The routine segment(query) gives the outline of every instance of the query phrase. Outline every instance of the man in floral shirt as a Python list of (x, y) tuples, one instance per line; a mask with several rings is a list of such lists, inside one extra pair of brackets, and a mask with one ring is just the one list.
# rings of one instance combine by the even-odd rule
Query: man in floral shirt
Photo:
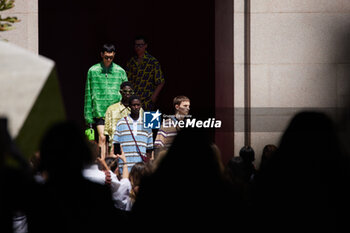
[(134, 89), (136, 95), (140, 96), (141, 100), (143, 104), (143, 109), (146, 111), (154, 110), (154, 105), (157, 100), (159, 94), (164, 85), (164, 76), (162, 71), (158, 60), (149, 54), (146, 50), (148, 46), (146, 39), (142, 35), (135, 38), (134, 48), (136, 55), (129, 60), (126, 67), (126, 71), (130, 82), (132, 82)]

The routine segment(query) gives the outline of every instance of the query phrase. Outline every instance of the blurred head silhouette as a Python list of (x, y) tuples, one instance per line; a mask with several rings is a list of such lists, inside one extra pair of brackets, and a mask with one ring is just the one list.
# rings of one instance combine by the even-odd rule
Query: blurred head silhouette
[[(140, 185), (139, 194), (133, 207), (133, 211), (141, 221), (146, 222), (152, 219), (156, 219), (166, 225), (170, 225), (175, 228), (184, 226), (193, 227), (197, 230), (207, 229), (213, 226), (217, 227), (228, 219), (237, 218), (231, 215), (232, 213), (227, 214), (228, 210), (232, 211), (233, 205), (230, 200), (237, 200), (233, 192), (228, 187), (225, 182), (223, 175), (223, 167), (221, 162), (218, 148), (214, 145), (210, 139), (210, 135), (208, 129), (191, 129), (185, 128), (180, 131), (174, 140), (166, 155), (163, 157), (154, 173), (149, 177), (143, 180)], [(235, 213), (241, 213), (240, 205), (235, 202)], [(219, 199), (221, 204), (217, 203)], [(176, 217), (172, 216), (176, 213)]]
[(290, 182), (289, 185), (294, 184), (298, 186), (305, 185), (306, 187), (309, 182), (324, 184), (336, 173), (338, 163), (337, 161), (340, 157), (340, 150), (335, 129), (332, 121), (329, 117), (322, 113), (314, 112), (301, 112), (294, 117), (282, 137), (279, 147), (276, 152), (275, 156), (271, 157), (270, 172), (279, 174), (273, 179), (283, 179), (284, 182)]
[(271, 144), (266, 144), (268, 145), (265, 145), (262, 152), (260, 166), (259, 165), (259, 170), (262, 171), (268, 166), (269, 162), (277, 150), (277, 147), (275, 145)]
[[(328, 116), (323, 113), (315, 112), (301, 112), (294, 117), (282, 137), (278, 151), (277, 149), (278, 156), (274, 157), (274, 166), (277, 162), (279, 166), (283, 164), (283, 171), (290, 176), (293, 175), (292, 180), (295, 180), (298, 176), (301, 180), (306, 181), (304, 176), (314, 176), (323, 175), (326, 170), (335, 169), (336, 161), (340, 156), (338, 137), (332, 120)], [(333, 175), (328, 172), (327, 177)]]
[[(337, 213), (336, 209), (340, 206), (337, 202), (342, 199), (343, 186), (348, 178), (345, 171), (347, 166), (341, 151), (336, 130), (332, 120), (328, 116), (323, 113), (315, 112), (301, 112), (294, 117), (283, 135), (279, 146), (275, 154), (270, 158), (269, 165), (265, 170), (262, 178), (263, 184), (261, 191), (264, 193), (262, 200), (273, 215), (268, 218), (275, 218), (277, 222), (282, 225), (289, 225), (293, 223), (293, 226), (297, 228), (301, 226), (309, 230), (313, 228), (329, 230), (328, 227), (334, 227), (334, 222), (332, 222), (336, 217)], [(294, 215), (295, 211), (299, 214)]]
[(249, 163), (253, 162), (255, 159), (255, 153), (252, 147), (248, 146), (243, 146), (245, 147), (242, 147), (239, 153), (239, 155), (243, 160), (244, 162)]
[[(184, 179), (187, 177), (191, 177), (191, 179), (196, 181), (195, 184), (202, 182), (208, 182), (204, 179), (216, 179), (221, 178), (222, 172), (222, 166), (218, 149), (210, 140), (208, 132), (204, 129), (196, 129), (184, 129), (179, 132), (172, 145), (169, 149), (167, 154), (160, 164), (157, 172), (166, 174), (171, 179), (175, 178), (176, 180), (180, 179)], [(174, 174), (178, 174), (175, 177)]]
[(49, 179), (59, 179), (64, 177), (81, 176), (81, 171), (85, 165), (92, 162), (92, 158), (91, 151), (82, 130), (73, 122), (62, 122), (54, 125), (46, 132), (42, 139), (40, 147), (41, 163), (41, 168), (48, 173)]

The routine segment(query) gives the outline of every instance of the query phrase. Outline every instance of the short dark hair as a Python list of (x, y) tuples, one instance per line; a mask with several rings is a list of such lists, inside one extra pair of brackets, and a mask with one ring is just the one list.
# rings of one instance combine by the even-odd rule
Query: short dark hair
[(136, 95), (132, 95), (131, 97), (130, 95), (129, 101), (129, 105), (131, 105), (132, 101), (136, 99), (141, 101), (140, 97)]
[(261, 157), (263, 158), (263, 157), (268, 159), (272, 157), (273, 154), (277, 151), (277, 147), (275, 145), (271, 144), (267, 144), (263, 149), (263, 152)]
[(132, 85), (131, 82), (127, 81), (123, 82), (120, 86), (120, 89), (122, 89), (126, 86), (130, 86), (132, 89)]
[(50, 178), (55, 177), (62, 180), (62, 175), (73, 175), (82, 170), (84, 166), (93, 162), (92, 152), (90, 147), (81, 127), (76, 122), (70, 121), (62, 121), (64, 122), (59, 122), (50, 127), (44, 135), (40, 143), (40, 167), (44, 170), (48, 172)]
[(102, 54), (103, 53), (106, 52), (110, 53), (111, 52), (116, 52), (116, 49), (114, 45), (112, 44), (107, 43), (103, 45), (101, 49)]
[(146, 43), (144, 44), (148, 44), (148, 41), (146, 37), (142, 35), (137, 35), (134, 40), (134, 41), (138, 40), (142, 40)]
[(243, 146), (245, 147), (242, 147), (239, 153), (239, 155), (243, 160), (245, 162), (253, 162), (255, 159), (255, 153), (252, 147), (248, 146)]
[(113, 173), (114, 172), (115, 172), (116, 168), (117, 169), (119, 162), (118, 164), (118, 159), (116, 158), (111, 157), (107, 157), (106, 156), (105, 161), (107, 165)]

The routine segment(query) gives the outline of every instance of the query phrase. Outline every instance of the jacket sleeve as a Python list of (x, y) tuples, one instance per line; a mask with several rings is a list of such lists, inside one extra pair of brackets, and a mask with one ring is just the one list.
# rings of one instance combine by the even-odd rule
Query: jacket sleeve
[(113, 120), (112, 115), (112, 111), (110, 107), (108, 107), (105, 115), (105, 126), (104, 133), (105, 135), (109, 135), (110, 139), (111, 141), (113, 137), (114, 130), (112, 126)]
[(122, 82), (125, 82), (128, 81), (127, 73), (124, 71), (124, 73), (122, 77), (122, 81), (123, 80)]
[(123, 118), (121, 119), (117, 122), (115, 130), (113, 136), (113, 143), (120, 143), (120, 139), (119, 137), (121, 136), (120, 129), (120, 122), (121, 122)]
[(92, 108), (92, 100), (91, 85), (90, 81), (91, 77), (91, 73), (89, 70), (87, 77), (85, 89), (85, 95), (84, 110), (84, 114), (85, 120), (87, 124), (92, 123), (93, 123)]
[(148, 139), (146, 149), (149, 150), (147, 149), (152, 149), (154, 148), (153, 145), (154, 147), (153, 142), (153, 134), (152, 130), (149, 129), (148, 135)]

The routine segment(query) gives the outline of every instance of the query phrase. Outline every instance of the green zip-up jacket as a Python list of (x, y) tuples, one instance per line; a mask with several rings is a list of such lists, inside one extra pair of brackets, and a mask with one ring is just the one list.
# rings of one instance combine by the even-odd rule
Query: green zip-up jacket
[(113, 62), (109, 68), (104, 67), (103, 62), (100, 62), (89, 69), (87, 76), (85, 91), (84, 116), (87, 124), (94, 123), (94, 118), (100, 117), (104, 117), (106, 111), (109, 106), (120, 101), (122, 97), (119, 91), (122, 82), (128, 81), (126, 73), (123, 68)]

